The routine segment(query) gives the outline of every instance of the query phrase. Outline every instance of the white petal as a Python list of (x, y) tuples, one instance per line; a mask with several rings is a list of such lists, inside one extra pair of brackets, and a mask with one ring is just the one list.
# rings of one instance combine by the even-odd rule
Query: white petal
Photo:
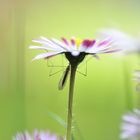
[[(111, 42), (109, 46), (109, 44), (107, 45), (106, 45), (99, 47), (98, 44), (95, 48), (99, 51), (111, 48), (116, 48), (113, 43), (111, 46)], [(94, 47), (93, 48), (94, 50)]]
[(41, 39), (35, 39), (31, 41), (41, 44), (46, 47), (49, 47), (56, 50), (57, 52), (58, 48), (60, 50), (65, 50), (63, 48), (58, 45), (55, 44), (50, 40), (46, 38), (44, 39), (46, 40), (42, 39), (42, 36), (41, 38), (40, 36)]
[(140, 120), (136, 117), (135, 116), (131, 116), (125, 115), (124, 117), (123, 115), (123, 120), (130, 123), (135, 124), (140, 124)]
[(57, 45), (49, 39), (42, 36), (40, 38), (43, 40), (49, 45), (57, 49), (59, 49), (57, 48), (64, 49), (58, 45)]
[(30, 50), (31, 49), (44, 50), (59, 51), (60, 51), (62, 50), (58, 48), (58, 49), (44, 46), (29, 46)]
[(42, 45), (49, 46), (50, 48), (50, 46), (55, 48), (55, 45), (43, 40), (39, 38), (40, 39), (33, 39), (32, 41), (36, 43), (38, 43)]
[(42, 58), (47, 58), (58, 55), (59, 54), (64, 52), (62, 51), (58, 51), (60, 52), (51, 52), (43, 53), (38, 55), (34, 58), (33, 59), (33, 60), (44, 59)]
[(88, 50), (88, 48), (82, 45), (81, 45), (78, 50), (78, 51), (82, 52), (86, 52), (84, 51)]
[(29, 49), (33, 49), (42, 50), (49, 50), (49, 47), (43, 46), (29, 46)]
[(86, 50), (87, 53), (106, 53), (107, 51), (118, 50), (120, 50), (118, 48), (110, 45), (109, 46), (99, 47), (93, 47), (93, 49), (91, 50)]
[(67, 46), (62, 42), (54, 38), (52, 38), (52, 41), (57, 45), (58, 45), (64, 49), (71, 52), (73, 50), (72, 47), (68, 46), (70, 47)]

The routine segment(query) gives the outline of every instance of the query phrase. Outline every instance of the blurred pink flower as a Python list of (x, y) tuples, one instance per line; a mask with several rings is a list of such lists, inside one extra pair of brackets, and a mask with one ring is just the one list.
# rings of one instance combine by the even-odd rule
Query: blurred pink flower
[(122, 129), (121, 138), (123, 139), (127, 139), (136, 140), (140, 139), (140, 110), (136, 109), (132, 110), (134, 111), (128, 113), (123, 116), (123, 121), (121, 129)]
[(30, 134), (30, 133), (26, 131), (22, 133), (20, 132), (16, 134), (17, 135), (13, 137), (13, 140), (63, 140), (65, 139), (54, 134), (52, 134), (47, 131), (38, 131), (36, 130), (32, 133), (34, 134)]

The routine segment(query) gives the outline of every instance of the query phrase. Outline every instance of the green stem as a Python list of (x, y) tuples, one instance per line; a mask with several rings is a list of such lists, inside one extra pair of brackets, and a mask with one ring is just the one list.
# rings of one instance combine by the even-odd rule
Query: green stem
[(68, 104), (68, 108), (67, 123), (67, 127), (66, 140), (71, 140), (72, 134), (72, 119), (73, 111), (72, 113), (73, 109), (73, 99), (74, 89), (75, 77), (76, 73), (77, 65), (71, 65), (71, 69), (70, 80), (69, 93)]

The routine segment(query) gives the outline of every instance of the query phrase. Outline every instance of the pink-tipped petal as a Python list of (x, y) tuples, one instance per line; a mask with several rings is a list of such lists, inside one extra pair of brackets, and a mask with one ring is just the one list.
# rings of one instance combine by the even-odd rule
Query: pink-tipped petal
[(111, 41), (112, 43), (111, 39), (107, 39), (102, 41), (98, 44), (98, 47), (102, 47), (105, 46), (110, 45)]
[(112, 50), (106, 51), (103, 53), (114, 53), (122, 50), (120, 49), (115, 49), (117, 50)]
[(62, 38), (63, 42), (68, 46), (69, 46), (69, 43), (67, 39), (66, 38)]
[(83, 40), (83, 41), (82, 45), (88, 48), (93, 46), (96, 42), (96, 40)]
[(71, 45), (75, 46), (75, 39), (73, 37), (71, 40)]

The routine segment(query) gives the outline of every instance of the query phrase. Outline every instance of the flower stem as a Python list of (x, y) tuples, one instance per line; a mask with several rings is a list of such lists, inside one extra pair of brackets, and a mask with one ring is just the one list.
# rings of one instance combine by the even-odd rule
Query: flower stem
[(73, 109), (73, 99), (74, 89), (75, 77), (76, 73), (77, 65), (71, 65), (70, 81), (69, 91), (68, 104), (68, 108), (67, 123), (67, 129), (66, 140), (71, 140), (72, 134), (72, 119), (73, 111), (72, 113)]

